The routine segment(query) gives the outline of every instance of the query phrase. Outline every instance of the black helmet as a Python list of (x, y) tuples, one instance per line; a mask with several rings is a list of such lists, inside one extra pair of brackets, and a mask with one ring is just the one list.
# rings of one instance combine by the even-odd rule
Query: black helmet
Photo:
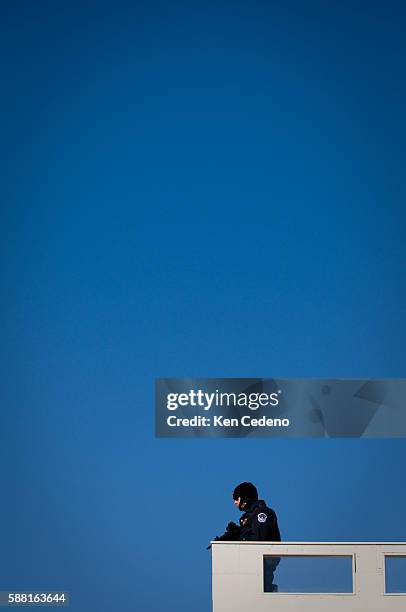
[(243, 500), (258, 500), (258, 493), (256, 487), (252, 483), (248, 482), (243, 482), (236, 486), (233, 492), (233, 499), (236, 500), (240, 497)]

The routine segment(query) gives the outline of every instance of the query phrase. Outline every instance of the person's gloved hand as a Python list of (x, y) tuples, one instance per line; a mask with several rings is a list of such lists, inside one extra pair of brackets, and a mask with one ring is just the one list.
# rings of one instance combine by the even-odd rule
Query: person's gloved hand
[[(223, 535), (214, 537), (214, 541), (230, 541), (239, 540), (240, 528), (237, 524), (233, 522), (229, 522)], [(210, 549), (212, 545), (209, 545), (206, 549)]]

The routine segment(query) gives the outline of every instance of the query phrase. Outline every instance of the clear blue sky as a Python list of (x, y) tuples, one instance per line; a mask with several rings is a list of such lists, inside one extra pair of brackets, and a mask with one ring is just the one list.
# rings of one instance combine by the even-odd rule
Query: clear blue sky
[(2, 2), (0, 19), (2, 136), (1, 275), (1, 365), (0, 462), (2, 479), (0, 589), (66, 589), (71, 591), (73, 612), (131, 611), (210, 612), (210, 555), (204, 548), (236, 516), (230, 492), (238, 482), (249, 478), (278, 513), (284, 540), (404, 540), (406, 440), (158, 440), (154, 438), (154, 378), (159, 377), (404, 377), (406, 336), (405, 143), (405, 6), (403, 2), (120, 2), (110, 2)]

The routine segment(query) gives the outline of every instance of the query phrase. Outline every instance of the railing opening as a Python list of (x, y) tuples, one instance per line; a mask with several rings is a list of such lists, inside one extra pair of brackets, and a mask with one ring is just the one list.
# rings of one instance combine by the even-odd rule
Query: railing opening
[(276, 556), (265, 555), (263, 561), (264, 593), (295, 593), (299, 594), (312, 593), (350, 594), (354, 593), (353, 578), (353, 556), (349, 555), (336, 556), (322, 555), (284, 555)]
[(406, 594), (406, 555), (385, 555), (385, 593), (390, 594)]

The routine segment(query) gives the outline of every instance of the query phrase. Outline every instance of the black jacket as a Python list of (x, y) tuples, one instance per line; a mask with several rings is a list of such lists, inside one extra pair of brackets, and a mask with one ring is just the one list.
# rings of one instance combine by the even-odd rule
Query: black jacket
[(240, 519), (240, 529), (239, 540), (244, 541), (280, 541), (281, 538), (278, 526), (276, 513), (270, 508), (268, 508), (263, 500), (253, 500), (248, 502)]

